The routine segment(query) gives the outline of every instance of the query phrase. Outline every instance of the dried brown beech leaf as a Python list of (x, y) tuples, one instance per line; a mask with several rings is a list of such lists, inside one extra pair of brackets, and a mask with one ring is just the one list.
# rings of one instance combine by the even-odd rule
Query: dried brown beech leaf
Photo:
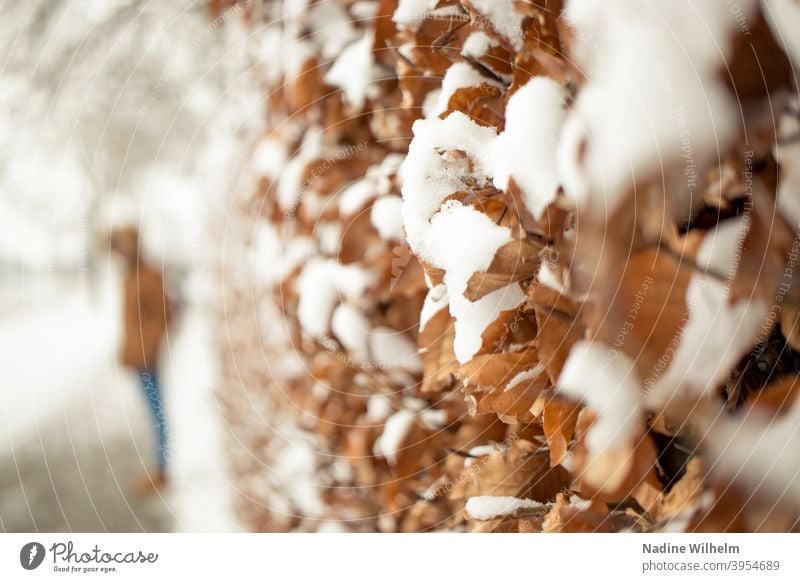
[(421, 393), (437, 392), (450, 389), (455, 383), (455, 375), (459, 368), (453, 349), (454, 333), (453, 320), (446, 307), (434, 315), (427, 323), (424, 329), (419, 335), (420, 356), (422, 360), (424, 372), (424, 377), (421, 389)]
[(425, 273), (430, 281), (432, 286), (436, 286), (443, 283), (444, 272), (442, 269), (434, 267), (430, 265), (423, 260), (419, 258), (419, 262), (422, 266)]
[(357, 150), (343, 158), (322, 158), (313, 160), (307, 164), (303, 177), (306, 188), (322, 195), (334, 194), (341, 190), (343, 184), (348, 184), (357, 178), (362, 176), (372, 162), (374, 157), (380, 155), (381, 151), (368, 149), (363, 151)]
[[(482, 415), (471, 418), (460, 426), (452, 439), (451, 445), (455, 450), (466, 451), (476, 446), (484, 445), (488, 442), (496, 442), (500, 443), (506, 440), (508, 426), (497, 418), (487, 415)], [(455, 456), (451, 456), (452, 461), (456, 463), (455, 468), (456, 473), (460, 472), (463, 466), (463, 459)]]
[(399, 530), (400, 532), (409, 533), (437, 530), (441, 528), (443, 524), (447, 523), (450, 517), (450, 513), (448, 507), (441, 504), (418, 501), (404, 514)]
[(523, 422), (529, 422), (534, 419), (530, 412), (532, 406), (539, 395), (545, 388), (545, 379), (540, 379), (539, 381), (523, 382), (502, 390), (498, 389), (482, 394), (476, 394), (477, 401), (476, 414), (495, 413), (504, 423), (515, 424)]
[(456, 484), (449, 497), (453, 500), (465, 500), (471, 497), (483, 495), (506, 496), (530, 499), (541, 502), (552, 500), (557, 493), (567, 488), (569, 483), (569, 474), (561, 466), (550, 468), (547, 451), (534, 443), (523, 440), (516, 440), (508, 448), (475, 460), (457, 476)]
[(495, 86), (482, 82), (479, 86), (465, 87), (457, 90), (451, 97), (448, 103), (447, 109), (441, 116), (446, 117), (451, 111), (459, 111), (467, 115), (475, 122), (481, 125), (493, 127), (500, 131), (504, 128), (504, 103), (501, 90)]
[(634, 491), (633, 496), (639, 505), (644, 509), (651, 521), (662, 513), (664, 498), (663, 491), (655, 484), (651, 482), (644, 482)]
[(377, 243), (377, 236), (374, 228), (371, 222), (369, 213), (359, 213), (345, 222), (345, 226), (339, 246), (338, 251), (338, 258), (342, 264), (350, 264), (365, 260), (369, 251), (368, 247), (364, 245), (364, 241), (372, 239)]
[(415, 419), (400, 442), (396, 454), (395, 462), (392, 468), (394, 475), (401, 477), (410, 477), (425, 466), (424, 457), (431, 454), (438, 447), (439, 436), (430, 429)]
[(795, 351), (800, 351), (800, 308), (788, 305), (784, 305), (781, 310), (780, 326), (781, 332), (786, 339), (787, 344), (792, 347)]
[(405, 333), (417, 340), (415, 332), (419, 319), (419, 315), (424, 301), (425, 291), (421, 290), (417, 295), (400, 295), (393, 297), (388, 306), (382, 314), (376, 314), (373, 320), (376, 324), (382, 326), (397, 330), (404, 330)]
[[(381, 253), (372, 264), (381, 270), (381, 285), (376, 287), (382, 301), (391, 302), (394, 298), (405, 297), (413, 297), (428, 292), (424, 277), (424, 271), (419, 261), (411, 252), (407, 245), (400, 245), (391, 247), (391, 253)], [(419, 312), (415, 318), (419, 321)]]
[(526, 27), (523, 43), (523, 49), (516, 54), (513, 83), (510, 89), (510, 94), (529, 81), (531, 77), (542, 75), (550, 75), (557, 80), (561, 80), (563, 75), (566, 71), (566, 67), (558, 66), (557, 62), (562, 60), (562, 50), (559, 35), (558, 24), (563, 6), (563, 0), (540, 0), (536, 2), (515, 1), (515, 9), (529, 18), (532, 25)]
[(376, 469), (371, 459), (373, 446), (377, 433), (377, 429), (360, 426), (356, 426), (346, 434), (340, 453), (347, 461), (354, 473), (354, 482), (360, 485), (367, 486), (373, 483), (376, 477)]
[(551, 382), (555, 384), (573, 345), (584, 337), (584, 330), (582, 325), (577, 321), (556, 310), (548, 310), (542, 307), (536, 307), (535, 311), (538, 330), (537, 339), (537, 347), (540, 359)]
[(694, 510), (703, 492), (704, 481), (707, 473), (703, 466), (702, 461), (694, 456), (687, 464), (685, 474), (664, 497), (660, 513), (655, 516), (659, 520), (669, 520)]
[(536, 351), (532, 346), (527, 349), (519, 352), (488, 354), (475, 356), (468, 362), (460, 366), (458, 370), (459, 377), (469, 384), (482, 387), (493, 388), (502, 388), (518, 374), (535, 367), (538, 362)]
[(528, 288), (529, 304), (549, 313), (551, 311), (555, 311), (569, 318), (575, 318), (578, 313), (578, 309), (574, 303), (567, 297), (537, 281), (533, 281)]
[(707, 499), (697, 509), (696, 513), (686, 531), (696, 533), (742, 533), (750, 530), (747, 525), (745, 513), (743, 509), (747, 503), (747, 496), (728, 483), (712, 483), (711, 490), (706, 492)]
[(543, 426), (550, 451), (550, 461), (552, 466), (561, 464), (568, 454), (569, 444), (574, 435), (580, 406), (554, 398), (545, 403), (543, 411)]
[(415, 32), (404, 31), (399, 35), (402, 40), (411, 46), (409, 60), (422, 71), (431, 76), (441, 78), (452, 63), (450, 57), (452, 53), (450, 44), (457, 45), (457, 41), (468, 31), (463, 18), (455, 14), (444, 17), (426, 17)]
[(299, 73), (285, 84), (285, 95), (286, 101), (291, 113), (296, 114), (302, 113), (310, 107), (315, 100), (323, 94), (323, 85), (321, 77), (321, 69), (316, 58), (312, 57), (305, 61), (299, 69)]
[(538, 227), (538, 223), (528, 209), (524, 201), (521, 191), (513, 177), (510, 177), (507, 191), (503, 193), (502, 197), (506, 205), (517, 218), (518, 222), (526, 232), (537, 232)]
[(643, 431), (625, 446), (593, 453), (586, 449), (586, 434), (590, 429), (596, 417), (593, 411), (585, 409), (580, 412), (576, 429), (576, 444), (574, 448), (574, 474), (581, 496), (594, 498), (607, 502), (621, 502), (634, 495), (641, 484), (647, 481), (657, 483), (655, 467), (657, 457), (656, 450), (650, 435)]
[(531, 517), (529, 518), (524, 518), (517, 520), (518, 527), (517, 531), (520, 533), (540, 533), (543, 527), (544, 517)]
[(532, 347), (531, 342), (535, 336), (536, 328), (535, 315), (522, 304), (516, 308), (500, 312), (495, 321), (488, 326), (481, 335), (482, 341), (482, 346), (478, 353), (483, 354), (497, 353), (505, 349), (511, 352), (518, 352), (527, 351)]
[(643, 250), (633, 255), (611, 275), (603, 291), (603, 297), (597, 302), (589, 319), (596, 328), (595, 337), (603, 343), (622, 351), (634, 361), (643, 379), (650, 376), (656, 364), (675, 343), (687, 318), (686, 291), (693, 271), (664, 250), (655, 248)]
[(747, 29), (740, 29), (733, 38), (733, 52), (731, 58), (726, 61), (724, 69), (721, 73), (732, 92), (736, 94), (738, 99), (755, 98), (770, 94), (778, 89), (791, 87), (793, 82), (792, 64), (774, 37), (769, 25), (764, 19), (763, 10), (759, 8), (756, 17), (748, 20)]
[(494, 27), (490, 15), (482, 13), (478, 7), (474, 6), (470, 0), (462, 0), (460, 4), (467, 10), (471, 17), (473, 22), (480, 24), (484, 32), (498, 41), (506, 49), (510, 52), (515, 52), (515, 44), (519, 42), (518, 34), (509, 27)]
[(377, 0), (378, 5), (373, 20), (375, 32), (373, 46), (373, 53), (376, 58), (388, 66), (394, 66), (394, 59), (391, 53), (388, 49), (391, 45), (390, 40), (397, 34), (397, 29), (392, 17), (398, 5), (398, 0)]
[[(287, 19), (284, 3), (249, 3), (239, 14), (259, 45), (265, 21), (283, 42), (303, 49), (288, 67), (276, 60), (254, 68), (254, 86), (262, 88), (258, 138), (248, 149), (247, 175), (237, 177), (252, 190), (232, 197), (226, 228), (214, 233), (226, 250), (221, 272), (227, 295), (217, 314), (231, 331), (220, 335), (220, 399), (232, 434), (231, 465), (238, 489), (235, 509), (244, 526), (252, 530), (308, 531), (330, 522), (355, 531), (797, 531), (797, 509), (755, 491), (751, 485), (764, 477), (713, 450), (711, 422), (748, 423), (756, 440), (797, 411), (800, 294), (790, 282), (797, 209), (793, 196), (800, 120), (787, 56), (780, 49), (785, 25), (754, 11), (744, 23), (726, 7), (706, 8), (723, 51), (691, 80), (723, 90), (711, 100), (740, 97), (741, 112), (714, 106), (713, 121), (730, 132), (704, 126), (697, 99), (684, 102), (693, 139), (676, 153), (673, 129), (656, 123), (652, 152), (644, 141), (630, 168), (607, 145), (640, 132), (624, 104), (646, 81), (633, 67), (629, 76), (602, 75), (604, 53), (624, 66), (626, 48), (608, 11), (563, 13), (565, 0), (510, 0), (501, 11), (494, 0), (437, 0), (404, 17), (398, 0), (375, 0), (368, 18), (364, 2), (313, 0)], [(718, 385), (727, 408), (710, 394), (698, 400), (704, 364), (713, 365), (711, 354), (697, 353), (684, 385), (661, 384), (671, 406), (656, 411), (636, 387), (660, 376), (678, 344), (687, 352), (687, 288), (708, 258), (707, 235), (720, 225), (747, 217), (750, 226), (732, 264), (722, 265), (722, 249), (712, 257), (715, 271), (693, 281), (732, 284), (731, 300), (754, 299), (775, 305), (762, 339)], [(455, 274), (413, 258), (409, 245), (451, 269), (461, 266), (458, 250), (445, 244), (462, 236), (457, 220), (438, 238), (426, 234), (443, 202), (476, 219), (475, 239), (504, 228), (509, 235), (484, 272), (470, 271), (463, 299), (475, 302), (506, 288), (525, 292), (528, 299), (484, 322), (482, 306), (451, 305), (419, 322), (427, 290)], [(565, 361), (578, 339), (604, 346), (636, 362), (623, 405), (614, 399), (618, 378), (600, 376), (591, 393), (580, 395), (593, 370), (584, 368), (564, 391), (584, 401), (584, 409), (555, 395)], [(567, 120), (542, 141), (533, 119), (560, 106), (536, 102), (507, 118), (507, 105), (518, 89), (537, 80), (558, 90)], [(290, 476), (315, 485), (314, 511), (278, 471), (265, 475), (264, 467), (284, 464), (285, 443), (265, 428), (264, 417), (296, 434), (308, 473)], [(543, 506), (483, 521), (465, 517), (465, 501), (479, 494), (538, 500)], [(658, 30), (665, 12), (643, 10), (626, 24), (645, 41), (678, 40), (692, 28)], [(452, 310), (481, 343), (470, 362), (461, 366), (455, 357)], [(673, 58), (694, 60), (705, 43), (699, 35), (688, 51), (661, 55), (665, 73), (683, 89)], [(526, 205), (539, 177), (553, 199), (537, 220)], [(423, 375), (391, 362), (393, 353), (414, 359), (417, 346)], [(343, 37), (319, 31), (320, 16), (342, 23)], [(657, 111), (665, 97), (644, 93), (643, 112)], [(220, 16), (234, 0), (218, 0), (211, 8)], [(243, 277), (254, 259), (258, 269), (268, 277)], [(531, 132), (496, 133), (530, 122)], [(495, 147), (505, 141), (512, 157), (500, 158)], [(768, 489), (779, 492), (786, 484), (772, 476)], [(732, 319), (742, 304), (721, 306)], [(558, 169), (542, 167), (545, 159), (558, 159)], [(619, 100), (600, 104), (603, 94)]]
[[(746, 298), (752, 301), (756, 296), (771, 302), (774, 301), (777, 286), (781, 283), (788, 257), (795, 237), (791, 229), (776, 210), (776, 202), (762, 178), (754, 178), (754, 192), (750, 225), (743, 242), (730, 297), (731, 302)], [(778, 168), (773, 168), (771, 172), (776, 173)]]
[(581, 501), (574, 505), (567, 494), (561, 492), (557, 497), (555, 503), (550, 511), (545, 517), (542, 530), (546, 532), (583, 533), (603, 532), (608, 533), (613, 531), (612, 524), (608, 509), (605, 504), (597, 501)]
[(483, 55), (474, 59), (468, 56), (467, 60), (480, 67), (494, 76), (504, 79), (511, 77), (513, 72), (513, 61), (510, 53), (503, 46), (497, 45), (488, 49)]
[(762, 389), (752, 394), (747, 400), (747, 404), (752, 410), (757, 411), (771, 419), (781, 415), (785, 414), (794, 406), (798, 396), (798, 388), (800, 388), (800, 376), (794, 375), (786, 375), (779, 378)]
[(540, 263), (539, 254), (544, 246), (539, 243), (526, 238), (512, 241), (502, 246), (496, 253), (494, 258), (487, 271), (474, 273), (469, 280), (465, 296), (471, 301), (477, 301), (488, 294), (512, 283), (533, 277), (538, 269)]

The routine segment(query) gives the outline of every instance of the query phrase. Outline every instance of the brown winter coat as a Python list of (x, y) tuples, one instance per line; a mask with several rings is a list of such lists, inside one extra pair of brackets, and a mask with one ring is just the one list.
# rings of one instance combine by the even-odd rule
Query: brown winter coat
[(128, 269), (125, 275), (123, 286), (124, 297), (123, 301), (124, 321), (122, 348), (120, 358), (122, 364), (137, 369), (151, 368), (155, 366), (161, 342), (166, 332), (171, 315), (171, 305), (166, 293), (163, 278), (160, 272), (140, 260), (136, 265)]

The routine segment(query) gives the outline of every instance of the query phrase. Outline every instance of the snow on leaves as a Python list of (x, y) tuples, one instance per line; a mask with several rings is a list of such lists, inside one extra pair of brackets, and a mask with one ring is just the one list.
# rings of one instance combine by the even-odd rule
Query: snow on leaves
[[(226, 315), (243, 322), (235, 356), (227, 364), (230, 384), (245, 370), (248, 388), (265, 413), (300, 432), (314, 487), (314, 517), (280, 493), (286, 484), (266, 476), (243, 455), (237, 466), (258, 504), (243, 503), (242, 513), (256, 529), (315, 529), (322, 499), (325, 516), (355, 529), (390, 531), (711, 531), (798, 527), (774, 508), (798, 515), (796, 388), (800, 364), (795, 267), (800, 250), (797, 178), (798, 103), (788, 73), (798, 49), (778, 34), (800, 10), (788, 2), (741, 1), (738, 17), (726, 4), (678, 0), (653, 6), (633, 0), (380, 0), (368, 15), (360, 2), (298, 2), (291, 19), (276, 2), (263, 7), (285, 40), (299, 47), (291, 62), (265, 76), (267, 130), (255, 150), (256, 192), (239, 207), (241, 224), (267, 221), (270, 243), (241, 241), (265, 249), (253, 254), (270, 272), (254, 295), (242, 279)], [(232, 396), (229, 415), (244, 433), (261, 465), (277, 463), (280, 435), (266, 434)], [(269, 335), (268, 356), (301, 363), (277, 378), (261, 352), (263, 337), (243, 321), (254, 302), (286, 333)], [(770, 63), (763, 79), (752, 75), (753, 50), (759, 62)], [(280, 497), (284, 513), (262, 509)]]

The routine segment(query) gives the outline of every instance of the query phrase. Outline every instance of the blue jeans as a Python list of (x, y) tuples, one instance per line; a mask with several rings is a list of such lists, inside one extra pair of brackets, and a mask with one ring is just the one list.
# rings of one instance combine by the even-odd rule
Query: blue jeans
[(153, 427), (156, 432), (156, 438), (157, 446), (156, 455), (158, 467), (162, 472), (166, 472), (167, 458), (167, 451), (168, 447), (166, 421), (160, 389), (158, 375), (154, 367), (138, 370), (139, 378), (154, 422)]

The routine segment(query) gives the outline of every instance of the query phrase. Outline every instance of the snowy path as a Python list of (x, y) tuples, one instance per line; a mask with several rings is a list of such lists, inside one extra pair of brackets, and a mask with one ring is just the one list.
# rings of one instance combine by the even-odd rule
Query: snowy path
[[(109, 531), (113, 532), (172, 531), (172, 518), (167, 498), (155, 497), (141, 499), (127, 493), (128, 484), (139, 475), (142, 465), (138, 458), (136, 445), (128, 435), (108, 435), (82, 426), (78, 436), (73, 423), (58, 419), (50, 422), (35, 437), (24, 439), (12, 452), (4, 454), (0, 476), (0, 531)], [(139, 441), (145, 441), (144, 435), (136, 435)]]

